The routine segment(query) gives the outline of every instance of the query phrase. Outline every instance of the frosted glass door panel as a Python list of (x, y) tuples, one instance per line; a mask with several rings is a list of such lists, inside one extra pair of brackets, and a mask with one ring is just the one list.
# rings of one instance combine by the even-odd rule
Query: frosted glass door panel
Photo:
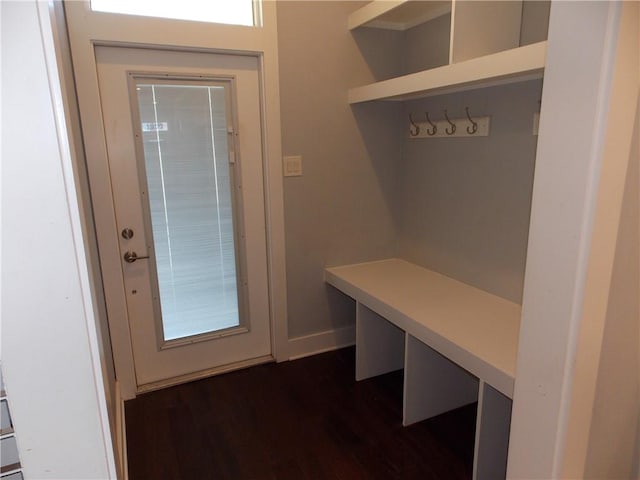
[(228, 116), (226, 86), (156, 83), (147, 82), (136, 85), (142, 136), (149, 206), (154, 245), (163, 334), (166, 341), (218, 331), (240, 325), (237, 282), (232, 193), (232, 181), (227, 144)]

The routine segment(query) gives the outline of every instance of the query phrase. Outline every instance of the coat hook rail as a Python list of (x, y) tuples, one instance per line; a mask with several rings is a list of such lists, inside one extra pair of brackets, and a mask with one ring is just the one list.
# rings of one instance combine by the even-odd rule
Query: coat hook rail
[(424, 121), (415, 121), (416, 115), (409, 114), (409, 138), (449, 138), (472, 137), (485, 137), (489, 135), (490, 127), (490, 116), (475, 117), (471, 115), (469, 107), (465, 107), (465, 113), (464, 117), (454, 118), (449, 117), (448, 109), (443, 109), (444, 119), (440, 120), (436, 120), (432, 119), (428, 111), (424, 111)]

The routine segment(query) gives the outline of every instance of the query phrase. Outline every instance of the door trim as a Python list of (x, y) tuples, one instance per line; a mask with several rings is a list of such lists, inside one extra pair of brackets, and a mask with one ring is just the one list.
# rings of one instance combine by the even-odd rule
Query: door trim
[(88, 0), (64, 3), (67, 20), (86, 152), (90, 186), (92, 193), (100, 260), (105, 291), (109, 329), (111, 335), (116, 375), (121, 384), (123, 399), (135, 398), (137, 388), (136, 384), (130, 335), (128, 325), (121, 263), (112, 261), (119, 256), (119, 250), (98, 84), (95, 50), (96, 45), (207, 53), (227, 53), (258, 57), (260, 80), (263, 135), (265, 207), (272, 355), (278, 361), (288, 360), (288, 335), (287, 330), (283, 192), (282, 177), (277, 42), (277, 26), (275, 2), (263, 3), (264, 27), (255, 28), (117, 15), (91, 11)]

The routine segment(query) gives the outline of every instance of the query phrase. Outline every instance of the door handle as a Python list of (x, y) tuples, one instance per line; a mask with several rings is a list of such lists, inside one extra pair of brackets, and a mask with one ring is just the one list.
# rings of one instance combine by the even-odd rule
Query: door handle
[(148, 256), (138, 256), (135, 251), (126, 251), (123, 257), (126, 263), (133, 263), (137, 260), (142, 259), (146, 259), (151, 258), (147, 255)]

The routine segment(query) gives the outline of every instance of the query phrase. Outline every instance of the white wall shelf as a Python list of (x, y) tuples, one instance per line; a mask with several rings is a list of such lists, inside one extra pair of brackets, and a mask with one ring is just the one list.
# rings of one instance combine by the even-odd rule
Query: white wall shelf
[(351, 14), (348, 19), (348, 29), (353, 30), (360, 27), (369, 27), (403, 31), (451, 12), (453, 3), (449, 0), (445, 1), (375, 0)]
[(401, 101), (430, 96), (523, 81), (543, 77), (547, 41), (516, 48), (469, 60), (382, 81), (350, 89), (348, 93), (348, 102), (354, 104), (377, 100), (394, 100)]

